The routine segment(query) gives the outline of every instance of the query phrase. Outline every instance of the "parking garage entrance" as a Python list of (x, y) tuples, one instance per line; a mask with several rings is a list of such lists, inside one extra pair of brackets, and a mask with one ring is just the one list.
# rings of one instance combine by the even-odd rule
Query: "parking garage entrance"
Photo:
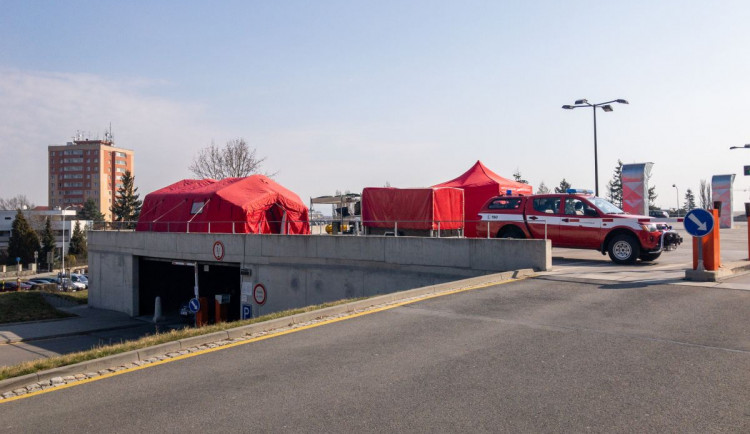
[[(194, 297), (194, 280), (195, 272), (193, 266), (178, 265), (175, 263), (185, 263), (185, 260), (143, 257), (139, 257), (138, 289), (139, 293), (139, 315), (154, 315), (154, 308), (155, 298), (160, 295), (163, 315), (170, 317), (177, 317), (182, 306), (188, 303), (190, 299)], [(239, 263), (208, 262), (198, 261), (198, 274), (199, 296), (208, 299), (208, 308), (209, 322), (215, 322), (214, 301), (217, 294), (229, 294), (228, 321), (240, 319), (240, 299), (241, 279)]]

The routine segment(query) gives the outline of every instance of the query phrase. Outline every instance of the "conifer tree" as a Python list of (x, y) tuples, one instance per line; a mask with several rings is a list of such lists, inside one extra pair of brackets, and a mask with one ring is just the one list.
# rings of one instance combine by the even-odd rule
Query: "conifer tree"
[(77, 216), (78, 220), (90, 220), (96, 222), (100, 222), (104, 220), (104, 215), (100, 212), (99, 208), (93, 198), (88, 198), (84, 204), (81, 210), (78, 211)]
[(546, 194), (550, 191), (543, 181), (542, 181), (538, 187), (536, 194)]
[(607, 187), (607, 198), (610, 202), (619, 207), (622, 208), (623, 193), (622, 186), (622, 169), (623, 165), (622, 161), (618, 159), (618, 164), (615, 169), (612, 179), (608, 182)]
[(37, 234), (31, 227), (20, 209), (19, 209), (12, 225), (11, 235), (9, 241), (8, 248), (9, 262), (15, 265), (15, 258), (19, 256), (21, 263), (25, 264), (34, 263), (34, 252), (40, 250), (39, 238)]
[(695, 196), (691, 189), (688, 188), (686, 192), (685, 197), (684, 210), (689, 211), (695, 208), (696, 208)]
[(571, 187), (570, 183), (568, 183), (564, 177), (560, 183), (559, 187), (555, 187), (555, 193), (566, 193), (568, 189), (572, 188)]
[(54, 253), (56, 246), (54, 235), (52, 231), (51, 226), (50, 218), (48, 217), (45, 222), (45, 226), (43, 231), (41, 235), (41, 254), (42, 262), (46, 264), (48, 269), (52, 269), (52, 265), (48, 259), (49, 253)]
[(69, 255), (74, 255), (79, 258), (83, 258), (87, 257), (87, 244), (85, 236), (83, 231), (81, 230), (80, 223), (76, 220), (70, 241), (70, 245), (68, 251)]
[[(115, 200), (111, 208), (112, 216), (113, 221), (128, 222), (136, 222), (140, 214), (142, 203), (137, 192), (138, 188), (134, 187), (134, 178), (128, 170), (121, 178), (122, 186), (118, 188)], [(128, 228), (134, 226), (134, 224), (128, 224)]]

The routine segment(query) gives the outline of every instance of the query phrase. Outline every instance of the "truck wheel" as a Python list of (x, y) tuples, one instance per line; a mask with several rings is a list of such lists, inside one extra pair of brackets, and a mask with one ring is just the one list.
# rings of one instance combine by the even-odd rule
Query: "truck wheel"
[(640, 246), (638, 241), (631, 235), (625, 234), (621, 234), (614, 237), (610, 242), (608, 249), (609, 255), (612, 261), (618, 264), (631, 264), (635, 263), (640, 253)]
[(523, 239), (525, 238), (524, 233), (519, 229), (515, 227), (504, 228), (498, 235), (497, 238)]
[(660, 256), (662, 252), (657, 252), (659, 253), (644, 253), (640, 255), (640, 259), (645, 262), (648, 262), (656, 260)]

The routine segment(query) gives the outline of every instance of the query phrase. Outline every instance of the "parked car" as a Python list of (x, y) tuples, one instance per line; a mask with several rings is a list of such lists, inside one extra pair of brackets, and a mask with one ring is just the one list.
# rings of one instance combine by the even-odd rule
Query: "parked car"
[(82, 275), (78, 274), (71, 274), (70, 277), (70, 281), (74, 284), (80, 283), (80, 284), (84, 285), (82, 289), (87, 289), (88, 287), (88, 279)]
[(650, 217), (661, 218), (668, 218), (670, 217), (668, 212), (667, 211), (659, 210), (651, 210), (649, 211), (649, 215)]
[(30, 290), (33, 286), (25, 282), (20, 282), (20, 287), (16, 280), (4, 280), (0, 285), (0, 292), (7, 291)]

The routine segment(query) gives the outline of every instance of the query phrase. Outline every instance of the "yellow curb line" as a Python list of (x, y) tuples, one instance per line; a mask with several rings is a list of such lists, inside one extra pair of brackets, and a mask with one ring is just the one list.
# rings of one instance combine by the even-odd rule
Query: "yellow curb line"
[(524, 277), (505, 281), (489, 283), (443, 292), (378, 308), (327, 320), (279, 332), (272, 332), (266, 335), (198, 351), (147, 364), (77, 381), (70, 383), (1, 400), (0, 404), (15, 401), (96, 381), (139, 370), (221, 350), (268, 339), (329, 324), (379, 312), (414, 303), (439, 297), (508, 283), (525, 279)]

